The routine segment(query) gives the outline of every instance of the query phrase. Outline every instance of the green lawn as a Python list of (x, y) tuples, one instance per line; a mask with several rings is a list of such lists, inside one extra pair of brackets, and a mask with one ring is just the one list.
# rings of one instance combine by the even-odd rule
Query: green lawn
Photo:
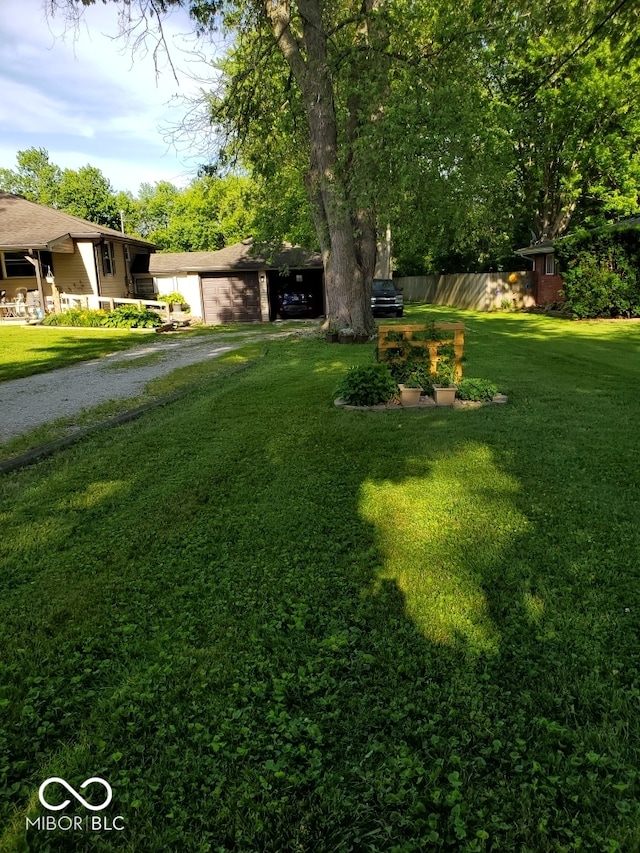
[[(429, 315), (468, 322), (466, 375), (493, 379), (510, 398), (508, 406), (466, 410), (348, 412), (332, 407), (332, 389), (348, 364), (372, 359), (374, 346), (329, 346), (316, 340), (273, 341), (246, 370), (209, 379), (204, 365), (193, 368), (198, 383), (191, 395), (128, 425), (95, 436), (58, 457), (0, 479), (0, 851), (301, 851), (640, 851), (639, 769), (640, 765), (640, 324), (578, 323), (528, 316), (434, 310)], [(124, 832), (28, 831), (24, 819), (39, 816), (38, 787), (54, 775), (76, 788), (95, 775), (114, 787), (109, 816), (123, 815)], [(74, 801), (64, 813), (86, 815)], [(51, 803), (67, 796), (51, 787)]]
[[(8, 324), (0, 324), (0, 382), (65, 367), (78, 362), (101, 357), (107, 354), (154, 341), (164, 339), (152, 330), (120, 330), (105, 328), (85, 328), (30, 326), (12, 326)], [(288, 322), (266, 325), (228, 324), (216, 326), (200, 326), (181, 333), (182, 337), (210, 335), (275, 335), (283, 331), (294, 331), (313, 324)]]
[(36, 326), (13, 326), (0, 324), (0, 382), (68, 366), (75, 363), (99, 357), (144, 343), (153, 332), (105, 329), (44, 327)]

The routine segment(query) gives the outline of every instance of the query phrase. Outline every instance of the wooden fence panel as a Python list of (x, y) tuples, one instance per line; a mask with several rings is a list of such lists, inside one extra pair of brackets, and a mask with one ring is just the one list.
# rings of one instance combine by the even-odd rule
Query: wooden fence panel
[(505, 300), (517, 308), (533, 307), (535, 303), (533, 283), (533, 274), (530, 270), (516, 272), (468, 273), (441, 275), (413, 276), (396, 278), (395, 282), (403, 291), (405, 301), (427, 303), (474, 310), (488, 311), (499, 309)]

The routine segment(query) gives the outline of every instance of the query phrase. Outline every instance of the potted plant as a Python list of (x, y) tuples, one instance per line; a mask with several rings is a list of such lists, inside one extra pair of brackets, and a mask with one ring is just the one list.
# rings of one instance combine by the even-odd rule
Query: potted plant
[(416, 377), (412, 375), (403, 383), (398, 385), (400, 392), (400, 401), (402, 406), (406, 407), (410, 407), (419, 405), (421, 392), (422, 393), (423, 389)]
[(453, 406), (456, 397), (457, 387), (454, 383), (453, 378), (453, 365), (447, 365), (447, 369), (439, 371), (433, 378), (433, 390), (436, 406)]
[(158, 301), (169, 303), (168, 304), (168, 308), (170, 312), (181, 311), (187, 310), (189, 306), (184, 295), (178, 292), (172, 292), (165, 295), (158, 295)]

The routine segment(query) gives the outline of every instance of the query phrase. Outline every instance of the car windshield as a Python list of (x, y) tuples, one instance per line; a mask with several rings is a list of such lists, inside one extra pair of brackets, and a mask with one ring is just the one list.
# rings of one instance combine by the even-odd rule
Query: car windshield
[(394, 284), (392, 280), (375, 280), (373, 283), (373, 291), (395, 290)]

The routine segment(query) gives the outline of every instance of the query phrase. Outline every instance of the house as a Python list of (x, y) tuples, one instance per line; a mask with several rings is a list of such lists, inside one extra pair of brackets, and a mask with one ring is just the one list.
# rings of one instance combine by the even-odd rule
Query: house
[(108, 307), (114, 298), (126, 298), (134, 295), (133, 266), (148, 262), (148, 256), (155, 251), (155, 246), (149, 242), (128, 236), (116, 230), (96, 224), (48, 207), (34, 203), (14, 194), (0, 192), (0, 290), (6, 291), (6, 301), (14, 301), (19, 292), (49, 310), (57, 309), (61, 296), (63, 305), (76, 303), (93, 308)]
[[(305, 293), (312, 309), (308, 316), (313, 317), (324, 314), (324, 283), (322, 259), (320, 255), (286, 244), (271, 258), (256, 253), (252, 240), (248, 239), (214, 252), (161, 253), (142, 258), (134, 265), (133, 273), (136, 281), (136, 292), (149, 298), (178, 291), (185, 297), (193, 315), (200, 316), (205, 324), (218, 324), (228, 322), (267, 322), (277, 318), (280, 300), (285, 292)], [(146, 260), (149, 266), (142, 267)]]
[(544, 306), (563, 300), (559, 293), (563, 286), (562, 277), (559, 271), (553, 241), (545, 240), (517, 250), (516, 254), (531, 261), (533, 265), (533, 290), (535, 301), (538, 306)]

